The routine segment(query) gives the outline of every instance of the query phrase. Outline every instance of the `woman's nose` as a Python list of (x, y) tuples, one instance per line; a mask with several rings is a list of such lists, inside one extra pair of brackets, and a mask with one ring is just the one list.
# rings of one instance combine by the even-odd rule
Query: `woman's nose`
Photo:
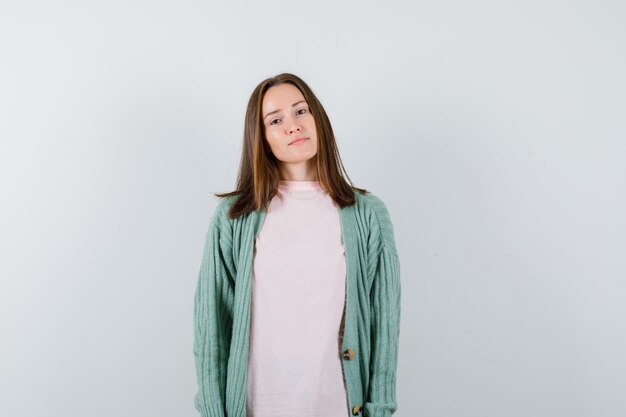
[(287, 126), (288, 133), (290, 133), (296, 130), (300, 130), (300, 126), (299, 125), (296, 121), (292, 119), (288, 119)]

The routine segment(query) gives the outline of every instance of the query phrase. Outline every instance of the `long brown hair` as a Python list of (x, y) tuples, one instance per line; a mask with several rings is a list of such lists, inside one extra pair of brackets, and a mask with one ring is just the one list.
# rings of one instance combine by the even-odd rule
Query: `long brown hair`
[(261, 114), (263, 97), (269, 88), (285, 83), (293, 84), (303, 95), (314, 118), (318, 138), (316, 159), (317, 171), (320, 184), (340, 208), (355, 204), (355, 191), (365, 194), (367, 190), (353, 186), (341, 161), (330, 121), (322, 105), (308, 85), (299, 77), (290, 73), (282, 73), (273, 77), (268, 78), (259, 83), (252, 93), (248, 102), (244, 127), (243, 144), (236, 190), (231, 192), (213, 194), (221, 199), (235, 194), (239, 196), (229, 209), (229, 218), (234, 219), (255, 210), (265, 209), (276, 192), (279, 179), (278, 160), (273, 154), (265, 137)]

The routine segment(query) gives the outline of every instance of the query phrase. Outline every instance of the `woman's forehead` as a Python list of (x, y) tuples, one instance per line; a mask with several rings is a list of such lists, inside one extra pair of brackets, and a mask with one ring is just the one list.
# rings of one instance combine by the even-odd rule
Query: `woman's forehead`
[(264, 116), (271, 112), (279, 110), (283, 110), (301, 102), (306, 102), (303, 95), (298, 88), (289, 84), (280, 84), (282, 85), (272, 87), (268, 89), (263, 99), (262, 108)]
[(276, 103), (285, 104), (284, 102), (290, 102), (287, 104), (291, 104), (290, 100), (303, 100), (304, 96), (298, 88), (290, 84), (283, 84), (271, 87), (267, 91), (265, 95), (263, 100), (264, 104), (272, 104)]

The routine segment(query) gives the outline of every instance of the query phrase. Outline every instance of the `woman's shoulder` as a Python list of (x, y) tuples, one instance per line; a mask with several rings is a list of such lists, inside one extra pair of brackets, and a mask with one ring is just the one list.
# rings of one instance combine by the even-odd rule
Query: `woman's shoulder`
[(236, 195), (227, 195), (229, 196), (220, 197), (217, 204), (215, 209), (216, 213), (220, 212), (220, 215), (225, 215), (227, 216), (230, 209), (235, 202), (237, 197), (239, 196)]
[(234, 203), (236, 196), (230, 195), (223, 197), (217, 197), (219, 198), (211, 216), (211, 223), (216, 227), (221, 228), (226, 227), (230, 227), (232, 221), (229, 217), (229, 213), (230, 209)]
[(367, 193), (362, 194), (359, 192), (355, 192), (357, 209), (371, 212), (379, 219), (384, 219), (389, 218), (389, 211), (386, 204), (381, 197), (369, 191), (365, 192)]
[(358, 210), (365, 214), (364, 218), (368, 219), (370, 228), (379, 232), (382, 239), (386, 247), (390, 248), (394, 253), (396, 249), (395, 244), (394, 229), (389, 210), (383, 199), (374, 193), (368, 191), (364, 194), (359, 193), (355, 193), (357, 201), (356, 204)]

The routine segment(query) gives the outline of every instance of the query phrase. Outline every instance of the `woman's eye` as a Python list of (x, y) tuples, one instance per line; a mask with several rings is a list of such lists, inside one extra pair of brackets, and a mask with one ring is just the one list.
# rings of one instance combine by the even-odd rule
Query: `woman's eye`
[[(307, 109), (303, 108), (296, 110), (296, 112), (298, 115), (306, 113)], [(279, 119), (272, 119), (269, 124), (271, 125), (276, 124), (273, 122), (281, 120)]]

